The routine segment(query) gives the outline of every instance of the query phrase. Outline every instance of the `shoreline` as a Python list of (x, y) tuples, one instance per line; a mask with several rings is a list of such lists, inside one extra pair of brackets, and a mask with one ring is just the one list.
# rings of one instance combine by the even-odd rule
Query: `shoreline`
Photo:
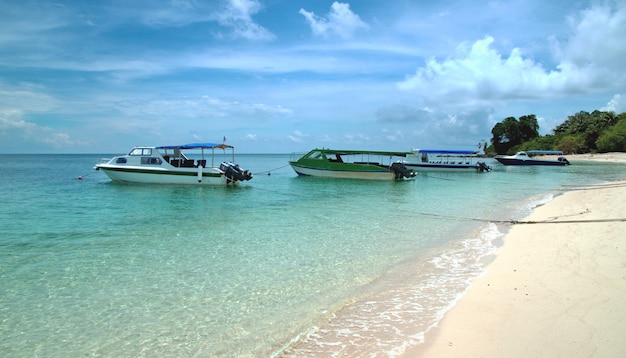
[(596, 161), (601, 162), (626, 163), (626, 152), (611, 152), (607, 153), (601, 153), (591, 154), (593, 153), (567, 155), (565, 156), (568, 160), (572, 161)]
[[(626, 313), (622, 308), (626, 295), (626, 239), (623, 234), (626, 229), (626, 181), (622, 180), (587, 189), (568, 191), (537, 207), (524, 220), (544, 223), (514, 225), (507, 230), (493, 260), (485, 268), (485, 272), (474, 280), (466, 293), (445, 315), (438, 325), (426, 333), (424, 343), (407, 350), (401, 357), (477, 357), (626, 356), (626, 344), (620, 336), (626, 327)], [(626, 153), (611, 153), (607, 155), (593, 155), (593, 158), (574, 156), (572, 160), (599, 160), (626, 163)]]
[(600, 162), (621, 163), (626, 164), (626, 152), (609, 152), (607, 153), (591, 153), (581, 154), (559, 155), (543, 155), (538, 157), (545, 159), (556, 160), (560, 157), (564, 157), (571, 162)]

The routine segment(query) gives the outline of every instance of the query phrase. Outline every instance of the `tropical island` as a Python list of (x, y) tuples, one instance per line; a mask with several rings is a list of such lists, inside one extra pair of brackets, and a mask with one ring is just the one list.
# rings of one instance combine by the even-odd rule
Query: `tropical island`
[(591, 113), (584, 111), (569, 116), (564, 122), (553, 129), (552, 134), (539, 135), (539, 125), (535, 114), (524, 115), (518, 118), (508, 117), (495, 125), (492, 130), (491, 144), (485, 148), (485, 153), (494, 154), (512, 154), (518, 151), (525, 151), (534, 149), (559, 150), (566, 154), (579, 154), (617, 152), (626, 152), (626, 111), (620, 114), (610, 111), (602, 111), (596, 110)]

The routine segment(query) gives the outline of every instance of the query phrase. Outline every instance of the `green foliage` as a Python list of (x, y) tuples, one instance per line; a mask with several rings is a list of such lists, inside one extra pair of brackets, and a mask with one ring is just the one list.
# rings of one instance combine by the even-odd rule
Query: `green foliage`
[(597, 148), (599, 152), (626, 151), (626, 114), (616, 125), (608, 129), (600, 136), (596, 142)]
[(524, 151), (536, 149), (541, 149), (552, 150), (556, 149), (556, 137), (552, 135), (548, 135), (544, 136), (539, 136), (529, 141), (522, 143), (519, 147), (514, 150), (516, 151)]
[(582, 138), (579, 136), (572, 135), (568, 135), (562, 137), (558, 142), (555, 149), (563, 151), (564, 154), (574, 154), (581, 153), (581, 150), (584, 146)]
[[(597, 110), (591, 113), (581, 111), (571, 116), (564, 122), (553, 130), (556, 135), (569, 136), (575, 136), (577, 144), (576, 153), (586, 152), (592, 152), (598, 150), (597, 144), (599, 139), (606, 131), (615, 126), (619, 118), (614, 112), (605, 112)], [(607, 139), (605, 139), (601, 142), (607, 144)], [(569, 145), (573, 145), (570, 140)]]
[(518, 121), (513, 117), (509, 117), (498, 123), (492, 129), (493, 138), (491, 140), (493, 150), (500, 154), (506, 153), (510, 154), (516, 151), (533, 149), (560, 150), (567, 154), (591, 152), (626, 151), (626, 113), (616, 114), (610, 111), (606, 112), (596, 110), (591, 113), (582, 111), (570, 116), (553, 130), (553, 135), (539, 136), (538, 131), (539, 127), (535, 115), (521, 116)]
[(506, 153), (522, 143), (533, 139), (537, 137), (539, 127), (535, 114), (523, 116), (518, 120), (513, 117), (509, 117), (498, 123), (493, 127), (492, 132), (493, 136), (491, 140), (494, 150), (498, 153)]
[(539, 126), (535, 114), (523, 116), (519, 118), (519, 130), (520, 140), (523, 142), (534, 139), (534, 138), (538, 137), (539, 133), (538, 134)]
[(617, 122), (617, 117), (614, 112), (603, 112), (597, 110), (591, 113), (581, 111), (572, 116), (568, 116), (568, 119), (554, 129), (554, 134), (577, 134), (595, 132), (601, 131), (608, 127), (615, 125)]

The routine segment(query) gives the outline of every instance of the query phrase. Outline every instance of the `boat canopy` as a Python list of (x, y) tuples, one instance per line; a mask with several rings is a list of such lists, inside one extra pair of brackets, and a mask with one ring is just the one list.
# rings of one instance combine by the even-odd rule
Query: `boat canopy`
[(418, 153), (437, 154), (441, 154), (462, 155), (466, 155), (475, 154), (479, 153), (477, 151), (469, 150), (449, 150), (427, 149), (416, 149), (415, 151), (420, 152)]
[(552, 150), (529, 150), (528, 149), (527, 154), (532, 155), (538, 155), (536, 154), (543, 155), (563, 155), (563, 153), (562, 151)]
[(167, 146), (163, 146), (155, 147), (158, 149), (218, 149), (235, 148), (232, 146), (224, 144), (206, 143), (191, 143), (189, 144), (177, 145)]
[(370, 154), (373, 155), (382, 155), (397, 156), (404, 157), (413, 154), (412, 152), (402, 152), (388, 151), (366, 150), (345, 150), (323, 149), (315, 149), (310, 152), (318, 151), (327, 154), (350, 155)]

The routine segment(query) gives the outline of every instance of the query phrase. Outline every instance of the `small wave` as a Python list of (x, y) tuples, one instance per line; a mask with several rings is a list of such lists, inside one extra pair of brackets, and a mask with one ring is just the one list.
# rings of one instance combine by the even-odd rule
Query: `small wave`
[(312, 330), (294, 343), (275, 355), (277, 357), (351, 356), (370, 357), (396, 357), (401, 355), (409, 348), (423, 343), (425, 335), (428, 331), (437, 325), (447, 311), (460, 299), (470, 286), (471, 280), (483, 273), (485, 257), (494, 253), (496, 248), (492, 241), (502, 236), (496, 225), (488, 224), (469, 237), (453, 243), (443, 251), (429, 259), (425, 257), (407, 262), (395, 268), (365, 289), (363, 293), (329, 317), (327, 321)]

